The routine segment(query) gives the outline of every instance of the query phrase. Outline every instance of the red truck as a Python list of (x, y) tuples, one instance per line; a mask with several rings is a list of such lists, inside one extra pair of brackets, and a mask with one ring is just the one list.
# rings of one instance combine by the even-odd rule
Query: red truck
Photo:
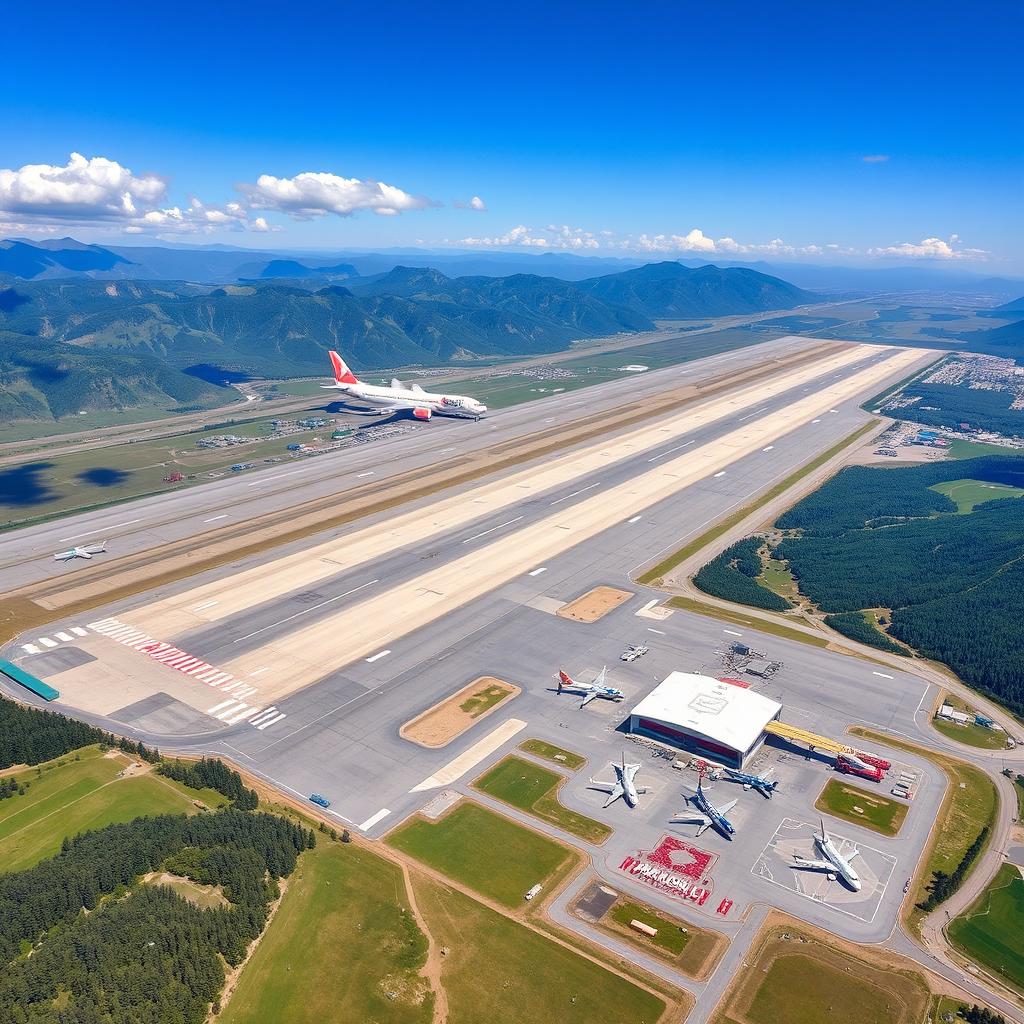
[(836, 771), (845, 774), (849, 774), (876, 782), (881, 782), (884, 774), (881, 768), (863, 762), (859, 764), (840, 755), (837, 759), (834, 767)]

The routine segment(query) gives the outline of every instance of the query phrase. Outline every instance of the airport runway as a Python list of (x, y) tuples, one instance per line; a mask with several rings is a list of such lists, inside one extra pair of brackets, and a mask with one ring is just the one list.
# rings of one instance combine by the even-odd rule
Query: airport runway
[(410, 430), (397, 437), (348, 448), (320, 456), (299, 458), (259, 472), (228, 475), (219, 480), (23, 528), (0, 535), (0, 589), (6, 592), (39, 580), (72, 578), (87, 562), (53, 563), (52, 554), (73, 545), (108, 541), (112, 557), (148, 550), (170, 541), (203, 535), (305, 501), (387, 481), (402, 474), (474, 455), (513, 439), (559, 430), (588, 414), (595, 414), (678, 388), (694, 387), (724, 374), (745, 370), (764, 361), (766, 378), (772, 373), (772, 362), (791, 353), (809, 351), (822, 342), (790, 335), (758, 345), (560, 395), (551, 396), (489, 414), (481, 422), (437, 418), (426, 424), (409, 424)]

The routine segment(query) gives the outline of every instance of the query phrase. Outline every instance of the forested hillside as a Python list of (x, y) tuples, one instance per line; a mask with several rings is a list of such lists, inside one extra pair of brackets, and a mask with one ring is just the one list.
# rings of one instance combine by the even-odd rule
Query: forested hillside
[(781, 516), (775, 525), (801, 534), (784, 539), (776, 550), (777, 557), (787, 560), (801, 591), (821, 609), (831, 613), (848, 613), (878, 607), (892, 609), (889, 633), (924, 655), (948, 663), (965, 681), (1020, 711), (1024, 711), (1024, 646), (1020, 638), (1020, 596), (1024, 582), (1024, 500), (1005, 498), (978, 504), (970, 514), (957, 515), (955, 503), (930, 487), (939, 482), (964, 479), (1024, 487), (1024, 459), (1008, 457), (940, 462), (905, 468), (849, 467)]
[(710, 562), (701, 568), (694, 577), (694, 584), (704, 592), (723, 599), (773, 611), (782, 611), (791, 607), (791, 603), (758, 582), (757, 577), (762, 573), (762, 563), (758, 551), (762, 543), (761, 539), (756, 537), (743, 540), (732, 545)]

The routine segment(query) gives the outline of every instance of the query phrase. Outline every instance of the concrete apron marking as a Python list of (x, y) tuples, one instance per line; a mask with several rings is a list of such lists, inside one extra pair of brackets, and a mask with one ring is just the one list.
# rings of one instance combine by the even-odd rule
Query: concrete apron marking
[(451, 785), (505, 743), (526, 727), (527, 723), (517, 719), (509, 719), (449, 763), (411, 789), (409, 793), (416, 793)]
[[(533, 494), (569, 484), (581, 477), (664, 442), (663, 430), (684, 434), (705, 425), (724, 419), (745, 403), (745, 396), (784, 393), (802, 380), (816, 379), (832, 369), (863, 360), (864, 352), (854, 348), (768, 382), (699, 404), (654, 426), (649, 425), (632, 430), (610, 444), (607, 439), (578, 451), (566, 453), (546, 462), (543, 466), (517, 471), (496, 482), (479, 485), (462, 494), (439, 499), (425, 509), (402, 513), (389, 519), (387, 531), (371, 526), (200, 586), (136, 609), (132, 616), (153, 633), (174, 634), (238, 614), (255, 605), (308, 586), (362, 564), (370, 563), (400, 548), (425, 540), (521, 502), (524, 486)], [(211, 598), (219, 602), (197, 614), (196, 605)], [(608, 451), (616, 453), (610, 461)]]
[(880, 378), (893, 375), (920, 358), (920, 353), (903, 351), (883, 364), (858, 373), (839, 386), (829, 387), (763, 420), (756, 421), (617, 486), (506, 535), (448, 563), (288, 635), (275, 638), (262, 649), (237, 657), (226, 666), (238, 676), (257, 665), (272, 664), (280, 693), (289, 692), (376, 651), (382, 630), (394, 641), (521, 575), (528, 566), (542, 563), (620, 523), (623, 507), (647, 508), (706, 478), (718, 467), (739, 457), (759, 441), (799, 427), (818, 409), (875, 386)]
[(364, 822), (357, 826), (362, 832), (368, 832), (371, 828), (382, 820), (392, 812), (386, 808), (382, 808)]

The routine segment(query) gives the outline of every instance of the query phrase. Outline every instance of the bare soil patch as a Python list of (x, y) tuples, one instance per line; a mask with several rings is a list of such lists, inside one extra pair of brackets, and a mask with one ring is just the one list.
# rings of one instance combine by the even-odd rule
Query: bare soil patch
[(597, 621), (633, 596), (633, 592), (605, 586), (599, 586), (565, 605), (556, 612), (558, 616), (590, 624)]
[(521, 692), (519, 687), (491, 676), (482, 676), (405, 724), (399, 729), (399, 734), (404, 738), (425, 747), (436, 748), (445, 746), (478, 721), (502, 706)]

